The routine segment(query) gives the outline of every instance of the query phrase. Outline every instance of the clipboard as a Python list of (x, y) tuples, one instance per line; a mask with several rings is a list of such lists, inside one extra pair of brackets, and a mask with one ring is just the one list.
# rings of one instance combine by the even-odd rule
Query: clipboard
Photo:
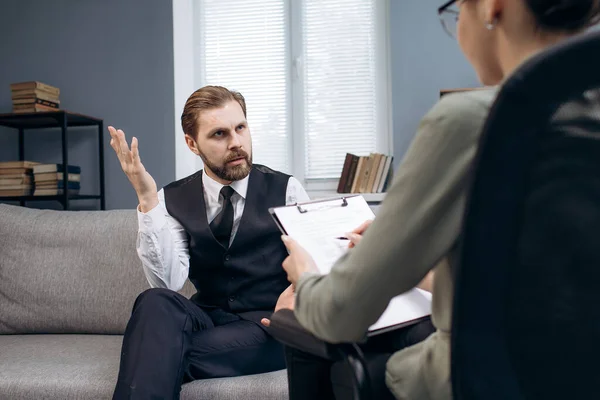
[[(366, 220), (375, 217), (367, 203), (361, 195), (354, 195), (320, 200), (279, 207), (270, 208), (269, 212), (282, 233), (294, 238), (313, 257), (321, 274), (328, 274), (333, 266), (348, 250), (348, 241), (334, 240), (336, 236), (340, 236), (354, 229)], [(376, 323), (371, 326), (367, 333), (367, 337), (376, 335), (417, 323), (428, 318), (431, 313), (431, 294), (419, 289), (413, 289), (392, 299), (388, 306)]]
[[(281, 223), (274, 209), (280, 208), (287, 207), (295, 207), (300, 214), (305, 214), (310, 211), (305, 207), (308, 205), (315, 205), (322, 204), (326, 207), (347, 207), (348, 203), (347, 198), (356, 197), (360, 195), (355, 195), (353, 196), (349, 196), (329, 198), (306, 202), (293, 204), (279, 207), (272, 207), (268, 209), (269, 214), (270, 214), (277, 226), (284, 235), (288, 235), (288, 233)], [(335, 204), (336, 200), (340, 200), (339, 204)], [(334, 202), (333, 205), (329, 203)]]

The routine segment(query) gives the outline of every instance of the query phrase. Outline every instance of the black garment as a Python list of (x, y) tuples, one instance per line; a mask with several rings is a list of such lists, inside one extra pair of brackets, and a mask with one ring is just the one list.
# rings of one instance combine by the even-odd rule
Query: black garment
[[(285, 353), (288, 375), (290, 400), (338, 400), (351, 399), (353, 378), (350, 370), (346, 363), (342, 361), (333, 362), (286, 346)], [(417, 324), (405, 328), (371, 337), (366, 343), (360, 346), (363, 351), (368, 368), (372, 393), (371, 398), (381, 400), (394, 400), (393, 396), (385, 384), (385, 367), (388, 359), (395, 352), (424, 340), (436, 330), (428, 319)]]
[(212, 230), (214, 236), (224, 248), (228, 248), (229, 246), (231, 235), (234, 219), (234, 210), (231, 198), (235, 191), (231, 186), (223, 186), (220, 192), (220, 196), (223, 197), (223, 208), (210, 224), (211, 232)]
[(182, 383), (198, 379), (256, 374), (285, 368), (284, 353), (281, 345), (253, 322), (244, 320), (238, 316), (219, 310), (204, 310), (189, 300), (173, 291), (165, 289), (148, 289), (137, 298), (125, 333), (118, 380), (113, 399), (178, 399)]
[(285, 272), (281, 266), (287, 252), (281, 240), (281, 233), (269, 213), (268, 208), (285, 205), (289, 176), (260, 165), (255, 164), (250, 172), (244, 210), (235, 238), (228, 248), (221, 245), (215, 237), (208, 224), (201, 172), (168, 185), (164, 189), (167, 212), (183, 226), (189, 237), (190, 263), (189, 278), (196, 288), (198, 293), (191, 299), (204, 309), (215, 308), (239, 315), (243, 319), (251, 320), (259, 324), (261, 318), (270, 316), (279, 296), (289, 284)]
[[(243, 215), (233, 242), (228, 247), (233, 219), (233, 207), (230, 200), (226, 201), (221, 213), (220, 221), (230, 233), (222, 233), (219, 226), (216, 238), (208, 223), (201, 172), (168, 185), (164, 190), (166, 210), (185, 228), (189, 241), (190, 261), (189, 278), (198, 290), (191, 301), (172, 291), (164, 289), (151, 289), (138, 296), (125, 333), (118, 381), (113, 399), (177, 399), (183, 382), (197, 379), (235, 376), (273, 371), (285, 367), (283, 347), (268, 334), (260, 323), (261, 318), (270, 316), (280, 295), (289, 284), (281, 264), (288, 253), (280, 238), (281, 234), (268, 212), (269, 207), (285, 205), (289, 176), (256, 164), (250, 173)], [(227, 235), (226, 247), (218, 241)]]

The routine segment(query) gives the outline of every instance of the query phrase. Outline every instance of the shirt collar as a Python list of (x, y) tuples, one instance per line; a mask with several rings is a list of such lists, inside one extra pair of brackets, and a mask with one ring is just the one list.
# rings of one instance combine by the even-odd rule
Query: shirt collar
[[(206, 173), (203, 169), (203, 183), (205, 194), (218, 203), (219, 195), (221, 190), (224, 185), (216, 181), (206, 174)], [(249, 177), (250, 173), (246, 177), (241, 180), (233, 181), (230, 185), (238, 195), (245, 199), (246, 199)]]

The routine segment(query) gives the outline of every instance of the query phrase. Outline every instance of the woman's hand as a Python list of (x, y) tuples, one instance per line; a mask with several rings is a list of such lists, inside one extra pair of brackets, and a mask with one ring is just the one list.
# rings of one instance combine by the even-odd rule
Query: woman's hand
[(318, 269), (311, 255), (293, 239), (286, 235), (282, 236), (282, 240), (287, 249), (289, 254), (287, 258), (284, 260), (282, 265), (287, 274), (288, 280), (294, 287), (302, 274), (305, 272), (318, 272)]
[(358, 227), (352, 231), (348, 233), (345, 234), (345, 238), (346, 236), (350, 241), (349, 248), (352, 248), (356, 246), (362, 239), (362, 237), (364, 233), (371, 224), (372, 224), (373, 220), (367, 220)]

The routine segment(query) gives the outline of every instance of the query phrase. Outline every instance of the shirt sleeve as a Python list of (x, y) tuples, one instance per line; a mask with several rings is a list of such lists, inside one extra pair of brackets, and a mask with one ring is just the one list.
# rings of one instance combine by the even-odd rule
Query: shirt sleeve
[(288, 205), (310, 201), (310, 199), (306, 191), (303, 187), (301, 183), (294, 177), (289, 177), (286, 193), (286, 205)]
[(479, 136), (490, 103), (475, 100), (468, 96), (450, 95), (438, 103), (422, 120), (415, 137), (396, 174), (396, 178), (381, 206), (376, 219), (366, 232), (361, 243), (339, 260), (328, 275), (304, 274), (298, 281), (295, 313), (300, 323), (317, 336), (329, 342), (358, 341), (383, 312), (392, 298), (415, 287), (455, 245), (460, 231), (467, 192), (467, 175), (475, 156)]
[(181, 289), (188, 277), (189, 269), (189, 255), (187, 234), (179, 222), (169, 214), (165, 206), (164, 193), (162, 189), (158, 192), (159, 204), (147, 213), (142, 213), (138, 206), (138, 233), (136, 249), (142, 264), (145, 275), (151, 287), (166, 288), (176, 291)]

